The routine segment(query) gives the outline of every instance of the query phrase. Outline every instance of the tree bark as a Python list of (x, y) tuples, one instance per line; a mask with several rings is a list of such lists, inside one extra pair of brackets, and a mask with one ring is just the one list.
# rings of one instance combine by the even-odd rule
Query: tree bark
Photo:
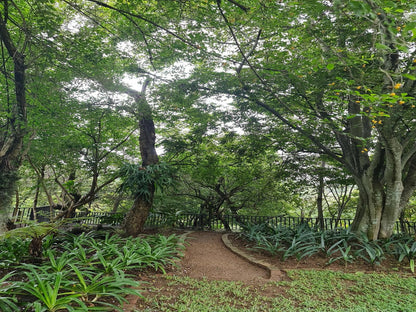
[[(416, 175), (411, 168), (415, 162), (407, 158), (403, 152), (403, 147), (396, 139), (384, 137), (382, 146), (378, 147), (374, 155), (370, 166), (366, 169), (361, 176), (356, 175), (355, 178), (360, 194), (359, 203), (352, 227), (353, 231), (365, 233), (372, 240), (388, 238), (393, 234), (396, 223), (401, 213), (409, 200), (409, 194), (413, 194), (416, 189)], [(406, 165), (402, 161), (407, 159), (411, 163)]]
[[(7, 103), (9, 107), (7, 108), (9, 115), (0, 133), (0, 228), (0, 233), (5, 232), (9, 212), (17, 180), (17, 171), (21, 164), (22, 158), (24, 137), (26, 133), (27, 119), (26, 109), (27, 105), (26, 101), (25, 84), (26, 84), (25, 77), (26, 70), (25, 57), (23, 53), (17, 49), (11, 37), (6, 22), (0, 14), (0, 39), (6, 48), (9, 55), (13, 61), (14, 83), (14, 88), (15, 98), (11, 103)], [(9, 4), (5, 3), (6, 7)], [(4, 78), (9, 80), (9, 77)]]
[[(324, 222), (323, 205), (324, 187), (324, 180), (323, 173), (319, 171), (319, 182), (317, 190), (317, 207), (319, 226), (322, 231), (325, 227)], [(322, 162), (321, 167), (323, 170), (325, 167), (325, 162)]]
[[(152, 117), (152, 111), (150, 106), (145, 99), (145, 92), (150, 80), (147, 79), (142, 88), (141, 92), (129, 89), (128, 94), (134, 98), (138, 107), (139, 125), (140, 132), (139, 139), (140, 150), (142, 161), (142, 167), (145, 168), (150, 165), (157, 164), (159, 161), (155, 146), (156, 136), (154, 123)], [(136, 196), (132, 207), (126, 215), (123, 224), (123, 229), (126, 236), (136, 236), (142, 232), (144, 228), (144, 225), (152, 207), (155, 188), (153, 184), (148, 185), (150, 195), (146, 198), (142, 196)]]
[(133, 204), (131, 208), (126, 215), (123, 226), (124, 234), (127, 236), (136, 236), (142, 232), (144, 228), (144, 225), (147, 219), (151, 209), (153, 201), (153, 195), (150, 201), (146, 200), (142, 197), (136, 197)]

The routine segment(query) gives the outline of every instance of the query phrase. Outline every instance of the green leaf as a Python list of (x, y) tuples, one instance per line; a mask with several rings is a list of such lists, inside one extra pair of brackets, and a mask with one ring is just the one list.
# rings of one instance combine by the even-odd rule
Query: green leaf
[(335, 65), (332, 63), (328, 63), (330, 64), (326, 64), (328, 65), (326, 66), (329, 71), (330, 69), (330, 71), (334, 69)]
[(413, 81), (416, 80), (416, 76), (409, 74), (404, 73), (403, 75), (402, 73), (402, 76)]
[(391, 50), (390, 47), (389, 47), (386, 45), (380, 43), (376, 43), (375, 45), (377, 49), (384, 50)]

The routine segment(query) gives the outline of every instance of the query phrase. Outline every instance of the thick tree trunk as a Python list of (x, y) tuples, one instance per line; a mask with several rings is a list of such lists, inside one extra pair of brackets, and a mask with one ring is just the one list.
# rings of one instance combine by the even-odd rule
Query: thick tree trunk
[(359, 233), (361, 232), (366, 234), (370, 240), (374, 240), (378, 238), (382, 213), (384, 202), (383, 187), (378, 181), (374, 181), (372, 176), (366, 176), (366, 175), (356, 182), (359, 190), (359, 201), (355, 217), (352, 226), (352, 231)]
[[(352, 227), (352, 231), (366, 233), (369, 239), (374, 240), (388, 238), (393, 234), (396, 222), (399, 218), (400, 214), (409, 201), (409, 197), (408, 193), (413, 193), (415, 189), (413, 173), (407, 172), (406, 179), (403, 179), (403, 171), (401, 162), (402, 156), (400, 149), (393, 144), (389, 144), (388, 149), (380, 151), (382, 156), (375, 154), (372, 165), (361, 177), (355, 177), (360, 194), (359, 203), (354, 221)], [(408, 181), (405, 186), (403, 180)]]
[[(380, 183), (374, 183), (374, 182), (359, 186), (360, 195), (358, 207), (352, 227), (352, 231), (365, 233), (369, 239), (373, 240), (386, 238), (390, 237), (393, 233), (396, 222), (398, 219), (403, 208), (395, 198), (400, 192), (400, 187), (394, 187), (395, 191), (388, 188), (385, 189)], [(396, 184), (399, 185), (400, 181)]]
[(143, 231), (144, 225), (150, 212), (152, 205), (152, 201), (147, 201), (141, 197), (137, 197), (134, 201), (133, 205), (126, 215), (124, 223), (124, 231), (126, 236), (136, 236)]
[(0, 234), (7, 231), (7, 225), (12, 199), (14, 192), (16, 184), (17, 178), (17, 174), (14, 172), (5, 172), (0, 169)]

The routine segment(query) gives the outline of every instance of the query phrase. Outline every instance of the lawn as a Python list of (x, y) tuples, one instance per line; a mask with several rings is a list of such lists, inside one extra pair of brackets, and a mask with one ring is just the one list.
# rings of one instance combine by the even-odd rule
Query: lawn
[(135, 311), (196, 311), (200, 312), (209, 311), (221, 312), (242, 311), (390, 311), (416, 311), (416, 279), (410, 275), (404, 276), (396, 273), (384, 274), (374, 273), (368, 274), (359, 272), (355, 273), (348, 273), (326, 270), (289, 270), (287, 274), (287, 280), (278, 282), (248, 283), (221, 281), (215, 281), (204, 279), (194, 279), (187, 277), (171, 275), (155, 275), (150, 277), (146, 289), (143, 293), (145, 297), (137, 302)]

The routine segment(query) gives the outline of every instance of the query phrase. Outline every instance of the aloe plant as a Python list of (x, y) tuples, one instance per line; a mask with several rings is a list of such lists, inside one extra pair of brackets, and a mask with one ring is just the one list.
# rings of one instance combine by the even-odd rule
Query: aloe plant
[(256, 246), (254, 246), (254, 250), (255, 249), (263, 250), (274, 256), (278, 254), (279, 252), (283, 250), (283, 248), (280, 241), (278, 240), (267, 239), (266, 237), (263, 237), (256, 242)]
[(352, 246), (350, 245), (345, 246), (339, 245), (337, 245), (337, 249), (333, 250), (340, 253), (340, 256), (336, 257), (332, 257), (329, 259), (328, 264), (330, 264), (338, 260), (343, 260), (345, 267), (348, 263), (352, 263), (355, 259), (355, 257), (353, 254), (351, 250)]
[(51, 270), (55, 272), (64, 272), (64, 270), (69, 264), (73, 262), (75, 256), (67, 251), (65, 251), (58, 256), (55, 256), (55, 252), (52, 250), (48, 250), (46, 253), (49, 261), (49, 263), (44, 264), (50, 266)]
[(383, 251), (382, 247), (379, 246), (377, 242), (361, 241), (363, 242), (354, 244), (355, 247), (359, 247), (357, 251), (356, 252), (357, 257), (361, 258), (373, 265), (376, 264), (380, 264), (380, 263), (385, 257), (384, 251)]

